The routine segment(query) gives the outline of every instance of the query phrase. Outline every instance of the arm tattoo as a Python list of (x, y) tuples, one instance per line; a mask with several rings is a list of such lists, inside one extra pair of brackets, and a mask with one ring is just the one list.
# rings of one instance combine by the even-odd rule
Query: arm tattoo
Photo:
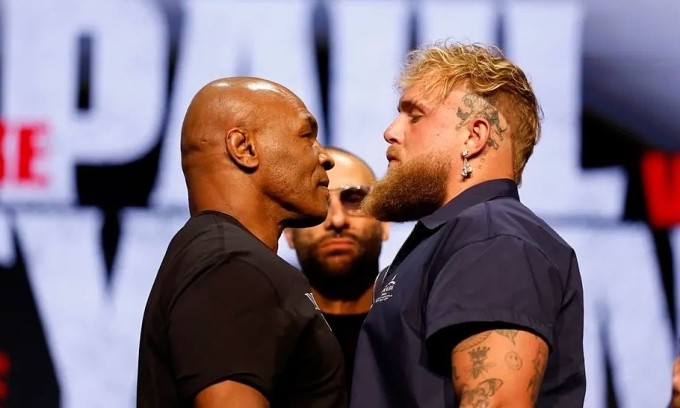
[(532, 361), (534, 368), (534, 373), (532, 377), (529, 382), (527, 389), (531, 394), (532, 399), (534, 402), (536, 401), (541, 387), (543, 376), (543, 372), (546, 360), (546, 356), (543, 348), (539, 348), (536, 357)]
[(490, 368), (496, 365), (492, 363), (486, 363), (485, 361), (487, 358), (487, 353), (490, 348), (488, 347), (478, 347), (469, 352), (472, 362), (471, 374), (474, 379), (478, 378), (482, 373), (487, 371)]
[(507, 366), (513, 370), (517, 371), (522, 368), (523, 362), (519, 354), (513, 351), (509, 351), (505, 356), (505, 361), (507, 365)]
[(467, 124), (475, 116), (484, 118), (488, 121), (492, 129), (498, 136), (498, 140), (492, 137), (489, 137), (487, 145), (495, 149), (499, 149), (499, 142), (504, 140), (503, 133), (507, 130), (507, 126), (501, 127), (499, 111), (483, 97), (470, 93), (463, 96), (462, 99), (465, 109), (459, 107), (457, 111), (457, 116), (462, 120), (455, 128), (459, 129)]
[(469, 337), (463, 340), (454, 348), (454, 352), (460, 352), (468, 350), (473, 348), (485, 341), (491, 334), (491, 332), (482, 332), (482, 333)]
[(460, 408), (488, 408), (491, 402), (491, 398), (503, 384), (503, 380), (496, 378), (492, 378), (483, 381), (473, 388), (464, 385), (462, 389), (461, 396)]
[(517, 336), (518, 330), (500, 329), (499, 330), (495, 330), (496, 333), (500, 335), (508, 338), (513, 344), (514, 346), (515, 342), (515, 337)]

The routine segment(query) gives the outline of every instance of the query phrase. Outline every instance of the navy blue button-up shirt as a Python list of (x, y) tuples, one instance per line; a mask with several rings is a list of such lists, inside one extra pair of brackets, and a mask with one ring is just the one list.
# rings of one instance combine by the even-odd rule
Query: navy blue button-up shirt
[[(520, 202), (515, 181), (504, 179), (485, 182), (469, 188), (437, 211), (421, 219), (396, 256), (392, 265), (380, 274), (376, 283), (373, 307), (364, 324), (358, 341), (351, 399), (351, 408), (440, 407), (458, 406), (453, 391), (450, 369), (450, 353), (437, 362), (429, 340), (444, 329), (450, 331), (469, 323), (510, 325), (528, 330), (542, 337), (551, 349), (537, 405), (541, 407), (582, 407), (585, 391), (585, 373), (583, 355), (583, 292), (576, 257), (571, 247), (542, 220)], [(438, 369), (437, 363), (444, 365), (445, 369)]]

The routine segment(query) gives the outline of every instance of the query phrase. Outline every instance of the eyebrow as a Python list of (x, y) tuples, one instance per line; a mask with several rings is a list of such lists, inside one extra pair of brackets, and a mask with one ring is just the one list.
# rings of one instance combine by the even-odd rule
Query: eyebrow
[(420, 102), (408, 99), (404, 99), (400, 100), (397, 108), (398, 112), (406, 111), (410, 112), (416, 109), (421, 111), (421, 112), (425, 113), (426, 111), (425, 107)]
[(312, 132), (315, 133), (318, 131), (318, 124), (315, 118), (311, 115), (306, 115), (306, 117), (305, 118)]

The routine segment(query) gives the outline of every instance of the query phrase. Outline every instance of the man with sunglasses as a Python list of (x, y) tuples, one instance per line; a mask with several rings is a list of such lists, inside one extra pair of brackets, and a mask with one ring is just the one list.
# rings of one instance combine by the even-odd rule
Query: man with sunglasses
[(379, 271), (379, 259), (382, 243), (388, 236), (388, 224), (367, 215), (360, 208), (359, 204), (368, 193), (376, 176), (366, 163), (355, 155), (337, 148), (325, 148), (335, 162), (334, 168), (328, 171), (331, 196), (328, 215), (323, 223), (310, 228), (290, 229), (284, 231), (289, 244), (296, 251), (303, 273), (307, 276), (318, 304), (344, 351), (347, 379), (351, 378), (357, 339), (362, 324), (371, 306), (373, 283)]

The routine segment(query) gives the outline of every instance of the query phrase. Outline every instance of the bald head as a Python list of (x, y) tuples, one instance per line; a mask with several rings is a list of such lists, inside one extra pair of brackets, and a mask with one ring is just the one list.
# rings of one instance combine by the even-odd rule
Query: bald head
[(300, 98), (282, 85), (261, 78), (235, 77), (212, 81), (199, 90), (189, 105), (182, 128), (181, 141), (182, 165), (189, 195), (191, 213), (208, 209), (221, 209), (225, 212), (256, 218), (265, 215), (282, 225), (295, 224), (305, 225), (324, 218), (327, 210), (328, 178), (325, 171), (333, 167), (332, 159), (317, 141), (317, 122)]
[(351, 184), (373, 184), (376, 178), (375, 174), (368, 164), (362, 159), (356, 155), (346, 150), (336, 147), (327, 147), (326, 150), (331, 155), (334, 160), (335, 166), (329, 173), (331, 181), (331, 187), (335, 187), (335, 185), (340, 183)]
[(304, 108), (304, 103), (294, 94), (282, 85), (264, 79), (248, 77), (235, 77), (218, 79), (209, 83), (199, 90), (189, 105), (182, 127), (181, 140), (181, 150), (185, 167), (189, 163), (185, 163), (185, 159), (191, 154), (198, 151), (204, 151), (216, 145), (221, 145), (226, 132), (232, 128), (242, 128), (255, 132), (262, 128), (270, 119), (266, 114), (273, 105), (289, 105), (299, 108)]

